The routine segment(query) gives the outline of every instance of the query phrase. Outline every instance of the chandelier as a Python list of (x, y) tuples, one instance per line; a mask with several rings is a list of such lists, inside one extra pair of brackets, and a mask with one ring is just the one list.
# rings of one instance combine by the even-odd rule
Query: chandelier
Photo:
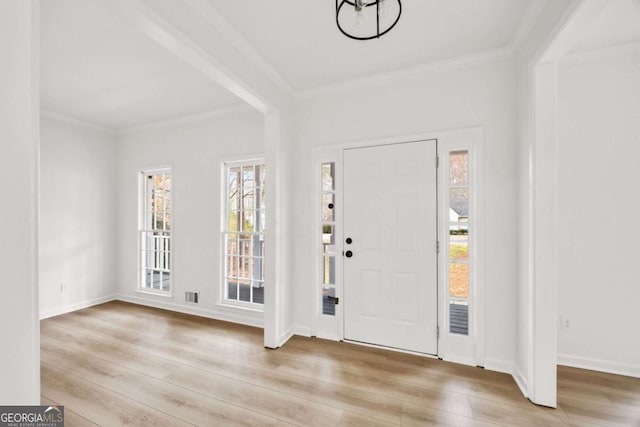
[(400, 18), (402, 10), (401, 0), (336, 0), (336, 23), (339, 30), (346, 36), (352, 39), (359, 40), (369, 40), (381, 37), (395, 27)]

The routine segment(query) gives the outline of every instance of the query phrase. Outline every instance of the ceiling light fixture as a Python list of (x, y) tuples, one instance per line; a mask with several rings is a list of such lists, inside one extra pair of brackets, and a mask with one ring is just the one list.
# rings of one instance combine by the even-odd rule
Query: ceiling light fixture
[[(402, 10), (401, 0), (336, 0), (336, 23), (340, 31), (346, 36), (352, 39), (359, 40), (370, 40), (375, 38), (379, 38), (393, 29), (399, 20)], [(371, 16), (375, 11), (375, 27), (372, 18), (369, 22), (365, 29), (365, 16)], [(353, 16), (352, 20), (353, 24), (349, 25), (346, 16)], [(396, 18), (389, 19), (391, 11)]]

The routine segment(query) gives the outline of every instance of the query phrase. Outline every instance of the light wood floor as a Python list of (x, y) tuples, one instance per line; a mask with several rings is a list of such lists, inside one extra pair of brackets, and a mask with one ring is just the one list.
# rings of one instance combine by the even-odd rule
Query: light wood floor
[(64, 404), (67, 426), (165, 425), (170, 426), (194, 425), (215, 426), (239, 425), (312, 426), (468, 425), (543, 426), (640, 425), (640, 379), (566, 368), (559, 368), (559, 409), (537, 407), (523, 397), (511, 377), (507, 375), (416, 356), (325, 340), (295, 337), (279, 350), (265, 350), (262, 344), (262, 330), (119, 302), (114, 302), (45, 320), (41, 322), (42, 404)]

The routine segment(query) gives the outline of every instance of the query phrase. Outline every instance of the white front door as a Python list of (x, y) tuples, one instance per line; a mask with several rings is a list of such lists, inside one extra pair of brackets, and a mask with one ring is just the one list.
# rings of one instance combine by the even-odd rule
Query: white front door
[(437, 194), (436, 167), (437, 145), (435, 140), (344, 150), (344, 339), (437, 355)]

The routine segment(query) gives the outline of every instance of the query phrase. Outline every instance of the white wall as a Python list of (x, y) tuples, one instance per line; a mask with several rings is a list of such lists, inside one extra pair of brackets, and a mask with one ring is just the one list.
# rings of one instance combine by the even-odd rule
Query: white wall
[(41, 122), (40, 174), (40, 240), (39, 244), (40, 262), (40, 313), (42, 318), (67, 312), (110, 299), (115, 293), (116, 288), (117, 204), (115, 189), (117, 179), (115, 163), (116, 138), (113, 134), (49, 117), (42, 117)]
[[(264, 120), (263, 115), (247, 109), (197, 122), (137, 131), (124, 135), (118, 143), (117, 157), (118, 239), (118, 291), (120, 299), (255, 325), (262, 325), (263, 313), (224, 308), (217, 304), (221, 280), (220, 263), (221, 243), (221, 164), (226, 160), (264, 153)], [(173, 169), (173, 275), (173, 298), (136, 292), (138, 275), (137, 232), (138, 171), (146, 168), (168, 165)], [(200, 301), (198, 305), (184, 303), (184, 291), (200, 291)]]
[(310, 330), (312, 323), (312, 292), (317, 291), (315, 283), (310, 283), (314, 262), (311, 252), (313, 235), (310, 220), (314, 218), (309, 196), (313, 176), (309, 171), (311, 148), (323, 145), (480, 126), (484, 129), (484, 164), (486, 240), (486, 269), (485, 286), (487, 306), (485, 323), (487, 364), (509, 370), (513, 365), (515, 353), (515, 302), (516, 258), (515, 254), (516, 208), (516, 121), (515, 64), (511, 58), (502, 58), (494, 61), (439, 71), (426, 71), (397, 77), (371, 84), (327, 92), (302, 99), (299, 107), (298, 132), (296, 136), (294, 198), (294, 246), (292, 282), (294, 287), (295, 319), (299, 330)]
[(37, 280), (37, 151), (39, 99), (38, 78), (38, 17), (37, 3), (21, 0), (0, 1), (0, 180), (3, 190), (0, 213), (0, 335), (2, 342), (0, 354), (0, 404), (5, 405), (39, 405), (40, 398), (39, 333)]
[(570, 329), (560, 329), (558, 339), (559, 363), (640, 376), (640, 342), (637, 330), (640, 320), (637, 260), (640, 256), (640, 230), (634, 216), (640, 209), (637, 187), (640, 148), (640, 49), (633, 54), (562, 66), (559, 70), (558, 94), (558, 175), (559, 257), (559, 315), (570, 319)]

